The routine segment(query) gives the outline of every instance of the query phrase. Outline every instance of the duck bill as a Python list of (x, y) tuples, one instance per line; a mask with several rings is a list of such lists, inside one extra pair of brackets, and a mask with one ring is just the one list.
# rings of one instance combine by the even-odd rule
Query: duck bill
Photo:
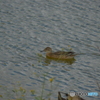
[(44, 52), (44, 50), (42, 50), (39, 52)]

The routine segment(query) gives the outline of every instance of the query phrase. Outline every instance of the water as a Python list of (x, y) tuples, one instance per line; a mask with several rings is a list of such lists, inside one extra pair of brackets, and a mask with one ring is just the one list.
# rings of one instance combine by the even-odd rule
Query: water
[[(43, 82), (44, 76), (42, 75), (46, 74), (46, 79), (44, 95), (52, 91), (51, 100), (57, 100), (57, 91), (67, 92), (67, 93), (73, 90), (77, 92), (99, 92), (100, 90), (98, 87), (97, 82), (100, 83), (100, 0), (89, 0), (91, 1), (83, 0), (54, 0), (43, 0), (45, 1), (39, 0), (1, 0), (0, 5), (0, 63), (0, 86), (7, 86), (6, 92), (2, 87), (0, 93), (4, 98), (6, 100), (7, 98), (11, 99), (15, 98), (15, 94), (11, 92), (14, 87), (20, 87), (16, 84), (20, 83), (22, 87), (26, 89), (27, 93), (25, 96), (26, 100), (31, 100), (35, 97), (29, 94), (29, 90), (36, 90), (36, 95), (41, 95), (41, 90)], [(45, 59), (45, 53), (39, 52), (45, 48), (49, 46), (54, 49), (52, 51), (60, 50), (65, 49), (63, 50), (68, 50), (71, 48), (74, 52), (79, 53), (83, 53), (85, 54), (76, 56), (74, 60), (70, 62), (59, 62), (52, 60)], [(99, 100), (100, 93), (98, 97), (81, 96), (85, 99), (90, 100)], [(55, 78), (52, 84), (53, 88), (51, 90), (51, 85), (49, 81), (50, 78)], [(43, 57), (39, 56), (41, 53)], [(9, 92), (9, 96), (6, 94)]]

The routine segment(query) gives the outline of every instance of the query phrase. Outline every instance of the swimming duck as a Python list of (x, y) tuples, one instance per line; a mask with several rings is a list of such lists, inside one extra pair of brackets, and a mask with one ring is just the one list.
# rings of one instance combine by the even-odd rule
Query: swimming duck
[(47, 52), (46, 53), (46, 57), (50, 58), (59, 59), (66, 59), (73, 58), (76, 54), (75, 53), (70, 51), (70, 52), (61, 51), (53, 52), (52, 53), (52, 49), (50, 47), (46, 47), (43, 51)]

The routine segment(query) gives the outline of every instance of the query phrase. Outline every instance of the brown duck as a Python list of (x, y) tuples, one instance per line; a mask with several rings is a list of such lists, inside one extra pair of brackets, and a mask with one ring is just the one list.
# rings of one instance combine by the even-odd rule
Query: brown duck
[(52, 53), (52, 49), (49, 47), (47, 47), (42, 51), (46, 52), (46, 57), (50, 58), (59, 59), (68, 59), (73, 58), (76, 54), (75, 53), (70, 51), (70, 52), (61, 51), (53, 52)]

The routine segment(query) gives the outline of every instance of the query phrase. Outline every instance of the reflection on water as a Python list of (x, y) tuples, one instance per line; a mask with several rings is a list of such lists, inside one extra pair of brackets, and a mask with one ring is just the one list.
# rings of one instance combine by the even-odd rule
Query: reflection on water
[(60, 59), (56, 59), (52, 58), (53, 59), (46, 57), (44, 60), (45, 64), (48, 65), (53, 61), (55, 61), (59, 63), (67, 63), (69, 65), (73, 64), (76, 60), (75, 58), (68, 59), (64, 60)]

